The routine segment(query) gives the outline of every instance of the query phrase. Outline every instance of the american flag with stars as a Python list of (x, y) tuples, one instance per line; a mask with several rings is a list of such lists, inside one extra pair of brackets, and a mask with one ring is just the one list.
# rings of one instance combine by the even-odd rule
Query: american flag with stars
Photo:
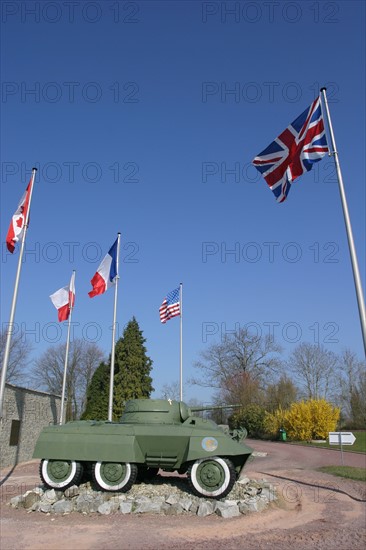
[(180, 291), (179, 287), (168, 293), (162, 304), (159, 309), (160, 319), (162, 323), (166, 323), (166, 321), (176, 316), (180, 316)]
[(320, 97), (319, 97), (294, 121), (263, 151), (253, 160), (253, 164), (263, 176), (278, 202), (282, 202), (286, 199), (293, 181), (306, 172), (311, 170), (314, 163), (319, 161), (328, 153), (328, 149), (324, 126)]

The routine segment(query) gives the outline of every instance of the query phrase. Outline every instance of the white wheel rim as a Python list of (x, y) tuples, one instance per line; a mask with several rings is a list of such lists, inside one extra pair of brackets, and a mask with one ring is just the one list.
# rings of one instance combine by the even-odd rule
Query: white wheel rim
[(191, 480), (194, 487), (199, 493), (205, 496), (209, 496), (213, 497), (221, 495), (225, 491), (229, 485), (230, 481), (230, 472), (228, 466), (224, 460), (218, 457), (214, 457), (208, 460), (216, 462), (221, 465), (225, 473), (225, 478), (223, 483), (220, 488), (215, 491), (209, 491), (204, 489), (201, 485), (197, 479), (197, 470), (200, 464), (209, 459), (201, 459), (195, 462), (191, 470)]
[(131, 467), (129, 463), (125, 463), (126, 471), (125, 477), (123, 479), (119, 484), (113, 485), (106, 483), (103, 479), (101, 475), (101, 467), (104, 462), (96, 462), (94, 472), (95, 474), (95, 478), (97, 482), (103, 489), (111, 491), (117, 491), (124, 487), (130, 479), (131, 475)]
[(76, 473), (76, 463), (75, 461), (71, 461), (71, 471), (69, 476), (64, 480), (60, 482), (56, 482), (52, 479), (49, 476), (47, 470), (49, 460), (44, 460), (42, 464), (42, 474), (45, 481), (48, 485), (54, 488), (62, 488), (69, 484), (73, 479)]

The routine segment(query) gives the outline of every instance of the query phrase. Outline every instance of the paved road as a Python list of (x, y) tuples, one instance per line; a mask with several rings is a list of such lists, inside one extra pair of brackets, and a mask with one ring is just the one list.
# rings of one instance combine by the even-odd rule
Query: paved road
[[(333, 465), (337, 466), (342, 465), (342, 454), (340, 450), (332, 449), (324, 449), (313, 446), (309, 447), (304, 446), (278, 442), (268, 442), (246, 439), (247, 443), (256, 451), (268, 453), (267, 457), (263, 457), (259, 460), (263, 466), (270, 471), (271, 470), (293, 468), (302, 468), (315, 469), (322, 466)], [(356, 453), (347, 451), (343, 453), (343, 461), (345, 466), (360, 467), (366, 468), (366, 455), (362, 453)]]

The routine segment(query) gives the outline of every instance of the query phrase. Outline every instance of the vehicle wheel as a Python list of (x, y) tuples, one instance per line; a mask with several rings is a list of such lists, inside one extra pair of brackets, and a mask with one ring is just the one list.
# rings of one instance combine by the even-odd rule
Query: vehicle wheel
[(63, 460), (45, 459), (41, 461), (40, 468), (40, 476), (45, 485), (51, 488), (58, 489), (65, 489), (73, 485), (77, 485), (80, 483), (83, 473), (83, 467), (79, 462), (68, 460)]
[(218, 457), (212, 457), (198, 460), (191, 465), (188, 470), (188, 480), (190, 487), (195, 495), (219, 499), (225, 496), (231, 491), (236, 479), (236, 473), (233, 465), (229, 460)]
[(99, 462), (98, 462), (93, 465), (93, 477), (95, 482), (100, 489), (108, 491), (120, 491), (124, 492), (128, 491), (135, 482), (137, 477), (137, 468), (136, 464), (130, 463)]

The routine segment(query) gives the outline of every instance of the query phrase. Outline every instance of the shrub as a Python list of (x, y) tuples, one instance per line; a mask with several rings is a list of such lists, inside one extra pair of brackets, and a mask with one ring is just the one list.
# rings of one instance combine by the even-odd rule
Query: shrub
[(284, 425), (289, 439), (293, 439), (303, 441), (308, 441), (312, 439), (311, 435), (312, 433), (312, 421), (310, 408), (306, 402), (296, 402), (291, 405), (290, 409), (286, 411)]
[(286, 412), (280, 407), (272, 413), (266, 411), (264, 419), (263, 426), (264, 433), (272, 438), (278, 439), (279, 430), (285, 425), (285, 420)]
[(246, 428), (249, 436), (253, 437), (257, 437), (264, 433), (264, 423), (266, 412), (263, 408), (255, 404), (251, 404), (238, 411), (233, 413), (228, 419), (229, 423), (230, 429), (238, 428), (242, 426)]
[(335, 431), (340, 414), (340, 409), (333, 406), (323, 398), (294, 403), (292, 404), (289, 410), (285, 412), (284, 425), (289, 438), (302, 441), (310, 441), (314, 439), (326, 439), (329, 431)]

